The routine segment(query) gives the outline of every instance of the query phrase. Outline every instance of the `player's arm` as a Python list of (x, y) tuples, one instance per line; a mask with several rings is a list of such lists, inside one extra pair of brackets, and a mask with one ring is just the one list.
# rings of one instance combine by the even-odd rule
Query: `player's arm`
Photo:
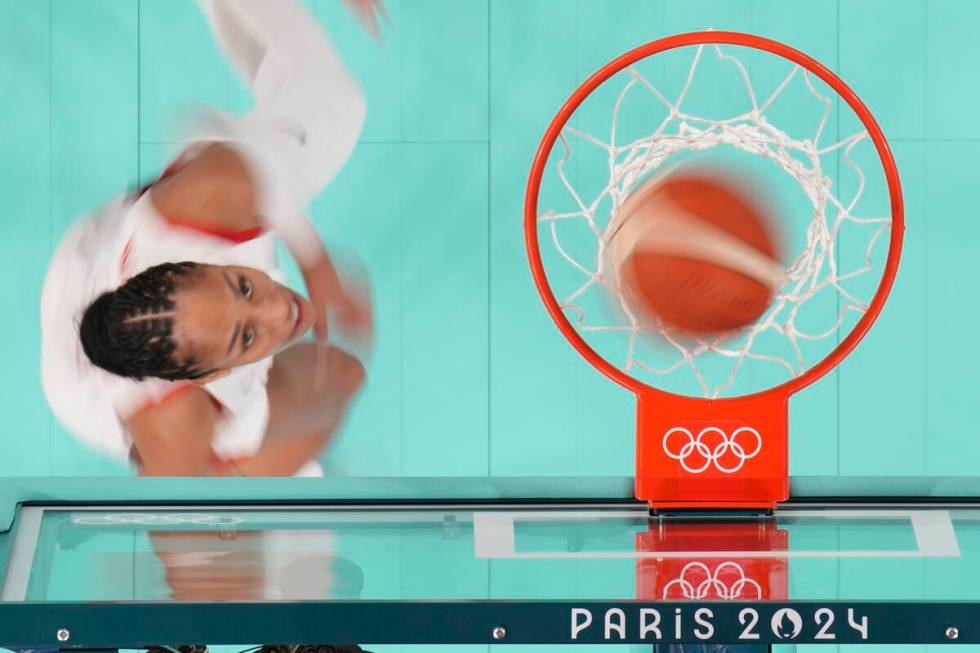
[(145, 407), (124, 421), (132, 436), (136, 451), (140, 476), (196, 476), (208, 474), (212, 451), (212, 441), (218, 418), (218, 411), (207, 392), (200, 388), (192, 386), (167, 398), (162, 402)]
[(205, 147), (175, 171), (151, 186), (149, 192), (155, 208), (164, 219), (184, 225), (195, 225), (209, 231), (242, 232), (262, 226), (257, 210), (257, 186), (241, 154), (229, 145), (217, 142)]
[[(213, 111), (201, 116), (197, 130), (204, 130), (210, 138), (225, 138), (205, 148), (150, 190), (154, 203), (163, 215), (213, 228), (243, 231), (263, 225), (272, 227), (305, 271), (332, 272), (324, 266), (329, 260), (317, 232), (304, 213), (308, 204), (327, 184), (351, 156), (365, 119), (366, 103), (363, 92), (316, 19), (298, 0), (197, 0), (224, 55), (253, 96), (254, 108), (240, 120)], [(382, 7), (376, 0), (349, 0), (349, 7), (363, 20)], [(373, 19), (365, 24), (377, 26)]]
[(354, 149), (367, 113), (364, 93), (315, 17), (297, 0), (198, 0), (218, 46), (253, 96), (254, 108), (241, 119), (232, 119), (213, 112), (203, 117), (201, 126), (215, 134), (222, 134), (244, 153), (258, 178), (257, 215), (274, 229), (296, 259), (310, 266), (323, 254), (314, 241), (319, 239), (304, 215), (308, 205), (345, 164)]
[[(301, 268), (312, 301), (317, 308), (316, 334), (321, 341), (326, 340), (328, 307), (355, 328), (364, 325), (364, 312), (344, 287), (318, 233), (305, 215), (305, 208), (346, 163), (354, 149), (366, 115), (365, 95), (315, 17), (298, 0), (198, 0), (224, 55), (254, 96), (255, 108), (229, 131), (259, 176), (252, 184), (248, 209), (275, 230)], [(362, 20), (383, 9), (381, 3), (358, 0), (348, 4)], [(368, 19), (364, 24), (376, 27), (376, 22)]]

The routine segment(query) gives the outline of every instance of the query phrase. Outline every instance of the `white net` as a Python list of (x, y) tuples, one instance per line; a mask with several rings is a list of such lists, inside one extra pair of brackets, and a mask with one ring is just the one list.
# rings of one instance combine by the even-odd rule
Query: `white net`
[[(664, 386), (665, 378), (684, 374), (688, 380), (676, 384), (684, 393), (715, 397), (760, 390), (801, 374), (836, 346), (843, 331), (865, 312), (879, 280), (871, 271), (881, 269), (892, 219), (886, 204), (879, 201), (874, 213), (862, 214), (868, 179), (860, 163), (878, 167), (873, 179), (882, 178), (879, 161), (862, 123), (837, 114), (843, 104), (833, 91), (801, 66), (771, 55), (783, 67), (764, 98), (758, 98), (747, 68), (734, 52), (740, 49), (704, 45), (685, 49), (692, 56), (679, 92), (671, 99), (636, 66), (625, 69), (602, 86), (614, 85), (604, 123), (609, 132), (588, 131), (572, 120), (563, 129), (544, 174), (557, 180), (550, 208), (538, 214), (542, 256), (549, 243), (554, 249), (548, 273), (556, 298), (573, 325), (607, 360), (646, 382)], [(712, 339), (695, 338), (638, 318), (615, 288), (604, 255), (613, 215), (629, 194), (652, 175), (668, 174), (680, 154), (730, 148), (770, 162), (804, 199), (800, 208), (783, 217), (800, 233), (790, 258), (785, 261), (785, 280), (767, 311), (753, 326), (738, 333)], [(713, 54), (716, 67), (737, 79), (746, 100), (741, 110), (726, 118), (699, 117), (688, 105), (702, 62)], [(774, 105), (791, 89), (797, 88), (791, 112), (805, 99), (818, 107), (808, 132), (793, 137), (769, 121)], [(663, 114), (645, 121), (647, 131), (628, 139), (621, 134), (621, 116), (636, 95), (662, 106)], [(625, 347), (595, 347), (593, 340), (607, 338), (615, 334)], [(585, 148), (594, 152), (592, 170), (584, 171), (588, 157), (575, 155)], [(839, 252), (844, 230), (855, 229), (847, 238), (848, 256)], [(841, 124), (854, 123), (854, 132), (840, 138)], [(855, 155), (861, 145), (869, 148), (873, 159)], [(551, 273), (558, 263), (567, 267), (560, 275)], [(606, 295), (606, 302), (594, 301), (597, 290)], [(811, 317), (805, 317), (809, 304), (815, 304)], [(844, 198), (842, 179), (849, 176)], [(870, 282), (854, 283), (864, 275)], [(736, 382), (747, 373), (747, 382)]]

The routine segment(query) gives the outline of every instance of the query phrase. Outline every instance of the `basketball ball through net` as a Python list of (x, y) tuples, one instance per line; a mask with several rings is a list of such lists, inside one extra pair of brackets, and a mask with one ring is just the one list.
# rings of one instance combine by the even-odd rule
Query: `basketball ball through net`
[(774, 223), (769, 214), (752, 201), (742, 185), (715, 172), (685, 171), (647, 182), (630, 195), (613, 216), (608, 233), (606, 251), (608, 269), (613, 273), (614, 284), (637, 318), (660, 321), (664, 327), (697, 335), (715, 335), (738, 330), (755, 323), (765, 312), (784, 281), (785, 271), (781, 263)]

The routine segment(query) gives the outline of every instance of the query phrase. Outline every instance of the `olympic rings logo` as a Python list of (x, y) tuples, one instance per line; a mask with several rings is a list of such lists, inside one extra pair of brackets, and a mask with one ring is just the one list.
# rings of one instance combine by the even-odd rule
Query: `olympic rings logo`
[[(692, 474), (700, 474), (713, 465), (718, 471), (729, 474), (739, 471), (744, 465), (746, 461), (758, 455), (762, 447), (762, 438), (756, 429), (747, 426), (736, 429), (730, 436), (719, 427), (705, 427), (695, 437), (688, 428), (678, 427), (670, 429), (664, 436), (662, 444), (664, 452), (671, 458), (679, 461), (684, 470)], [(686, 437), (686, 441), (677, 451), (670, 446), (671, 436), (678, 435)], [(721, 440), (712, 447), (705, 443), (706, 437), (712, 434), (719, 436)], [(695, 466), (688, 462), (692, 455), (704, 459), (702, 464)], [(727, 454), (738, 460), (733, 464), (725, 464), (722, 460)], [(750, 451), (745, 438), (754, 438), (755, 445)], [(741, 435), (745, 435), (742, 442), (738, 441)]]
[[(763, 593), (761, 586), (755, 580), (746, 577), (743, 568), (737, 562), (729, 561), (717, 566), (712, 572), (706, 564), (699, 562), (688, 563), (683, 569), (679, 578), (671, 581), (663, 588), (663, 599), (670, 598), (671, 590), (678, 588), (684, 599), (697, 600), (708, 598), (715, 598), (723, 600), (731, 600), (743, 598), (761, 600)], [(755, 596), (742, 596), (748, 587)]]
[(73, 517), (72, 522), (77, 525), (106, 526), (129, 525), (158, 526), (193, 525), (225, 526), (238, 524), (244, 522), (242, 518), (226, 515), (216, 515), (205, 513), (164, 513), (160, 514), (148, 513), (119, 513), (113, 514), (82, 516)]

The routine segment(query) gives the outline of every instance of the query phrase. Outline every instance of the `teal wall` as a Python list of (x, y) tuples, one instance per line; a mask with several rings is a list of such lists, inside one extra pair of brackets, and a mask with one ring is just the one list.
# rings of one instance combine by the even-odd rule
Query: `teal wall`
[[(980, 4), (969, 0), (388, 0), (391, 22), (380, 47), (359, 29), (336, 0), (309, 0), (368, 92), (368, 119), (352, 161), (315, 203), (312, 215), (326, 243), (359, 256), (373, 279), (378, 326), (369, 384), (338, 444), (324, 456), (330, 471), (350, 475), (630, 475), (633, 462), (633, 400), (579, 359), (548, 320), (529, 278), (521, 233), (523, 192), (531, 157), (547, 122), (570, 91), (600, 64), (635, 45), (671, 33), (708, 27), (756, 32), (799, 47), (842, 75), (878, 116), (898, 160), (905, 191), (908, 228), (902, 266), (894, 294), (872, 333), (840, 368), (793, 400), (791, 409), (792, 473), (799, 475), (970, 475), (976, 472), (980, 438), (975, 437), (974, 334), (980, 332), (980, 311), (972, 300), (980, 187), (975, 164), (980, 156), (980, 125), (973, 116), (980, 96), (973, 66), (980, 53), (973, 26), (980, 20)], [(9, 423), (0, 433), (0, 475), (118, 475), (130, 470), (89, 453), (63, 433), (44, 403), (38, 373), (38, 297), (49, 255), (67, 225), (120, 190), (154, 176), (177, 148), (168, 135), (180, 108), (195, 101), (243, 112), (250, 100), (223, 64), (202, 19), (190, 0), (0, 0), (0, 255), (6, 273), (0, 287), (0, 305), (5, 306), (0, 405)]]

